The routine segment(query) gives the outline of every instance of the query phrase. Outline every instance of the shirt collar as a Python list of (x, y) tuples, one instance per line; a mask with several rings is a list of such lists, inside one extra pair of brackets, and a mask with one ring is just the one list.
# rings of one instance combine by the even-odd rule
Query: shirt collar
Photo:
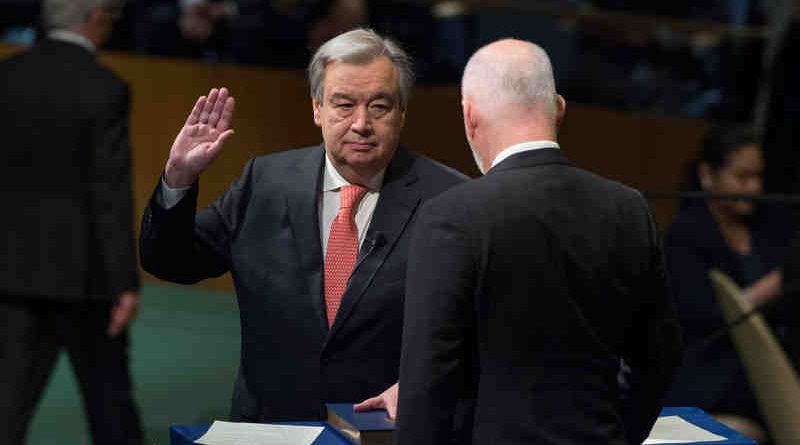
[(48, 38), (59, 41), (66, 42), (78, 45), (86, 49), (91, 53), (96, 53), (96, 46), (86, 37), (78, 33), (67, 30), (55, 30), (48, 33)]
[(528, 141), (513, 145), (502, 150), (495, 158), (490, 168), (492, 168), (509, 157), (523, 152), (528, 151), (546, 148), (552, 148), (559, 149), (560, 147), (557, 142), (548, 140), (540, 140), (536, 141)]
[[(326, 152), (325, 159), (325, 168), (323, 182), (323, 192), (336, 190), (346, 185), (351, 185), (345, 178), (343, 178), (330, 160)], [(379, 191), (382, 185), (385, 173), (385, 169), (383, 169), (367, 181), (363, 186), (367, 187), (369, 191)]]

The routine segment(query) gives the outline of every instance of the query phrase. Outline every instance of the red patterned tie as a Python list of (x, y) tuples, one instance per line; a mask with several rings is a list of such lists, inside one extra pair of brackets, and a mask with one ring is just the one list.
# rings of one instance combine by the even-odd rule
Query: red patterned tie
[(340, 188), (340, 196), (341, 202), (339, 211), (331, 226), (324, 263), (325, 271), (324, 281), (327, 318), (329, 327), (332, 325), (339, 307), (342, 295), (347, 285), (348, 280), (356, 262), (358, 250), (358, 233), (354, 217), (359, 203), (368, 189), (358, 185), (347, 185)]

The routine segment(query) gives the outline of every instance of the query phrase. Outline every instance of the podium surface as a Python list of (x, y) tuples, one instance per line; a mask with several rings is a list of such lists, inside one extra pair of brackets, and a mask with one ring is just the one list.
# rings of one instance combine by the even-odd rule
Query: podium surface
[[(677, 416), (692, 424), (718, 435), (723, 436), (726, 440), (710, 442), (692, 442), (693, 445), (757, 445), (754, 441), (740, 434), (715, 420), (699, 408), (685, 407), (667, 407), (662, 410), (659, 416)], [(170, 445), (191, 445), (208, 430), (209, 425), (171, 425), (170, 430)], [(314, 442), (313, 445), (352, 445), (346, 439), (334, 430), (323, 421), (310, 421), (306, 422), (284, 422), (280, 424), (312, 426), (323, 426), (324, 430)]]

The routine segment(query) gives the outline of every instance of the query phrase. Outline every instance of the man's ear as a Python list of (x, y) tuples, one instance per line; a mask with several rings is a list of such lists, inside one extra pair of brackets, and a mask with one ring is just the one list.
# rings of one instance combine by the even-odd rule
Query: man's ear
[(100, 27), (103, 20), (103, 13), (102, 9), (98, 7), (90, 11), (86, 17), (86, 20), (80, 26), (79, 32), (84, 35), (92, 41), (93, 44), (96, 37), (97, 31)]
[(563, 121), (565, 115), (566, 107), (566, 102), (564, 98), (560, 94), (556, 94), (556, 129), (558, 129)]
[(406, 108), (404, 108), (400, 110), (400, 127), (401, 129), (404, 128), (405, 121), (406, 117)]
[(320, 109), (322, 105), (314, 98), (312, 96), (312, 106), (314, 123), (319, 127), (321, 127), (321, 121), (322, 121)]
[(466, 135), (468, 141), (474, 140), (478, 124), (477, 121), (477, 115), (473, 103), (469, 100), (463, 99), (461, 103), (462, 107), (463, 117)]

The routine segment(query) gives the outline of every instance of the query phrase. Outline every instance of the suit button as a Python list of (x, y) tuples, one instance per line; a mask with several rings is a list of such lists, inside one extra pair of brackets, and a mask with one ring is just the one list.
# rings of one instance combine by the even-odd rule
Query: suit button
[(326, 357), (324, 357), (324, 359), (323, 357), (321, 361), (322, 363), (322, 364), (326, 365), (330, 363), (330, 359)]

